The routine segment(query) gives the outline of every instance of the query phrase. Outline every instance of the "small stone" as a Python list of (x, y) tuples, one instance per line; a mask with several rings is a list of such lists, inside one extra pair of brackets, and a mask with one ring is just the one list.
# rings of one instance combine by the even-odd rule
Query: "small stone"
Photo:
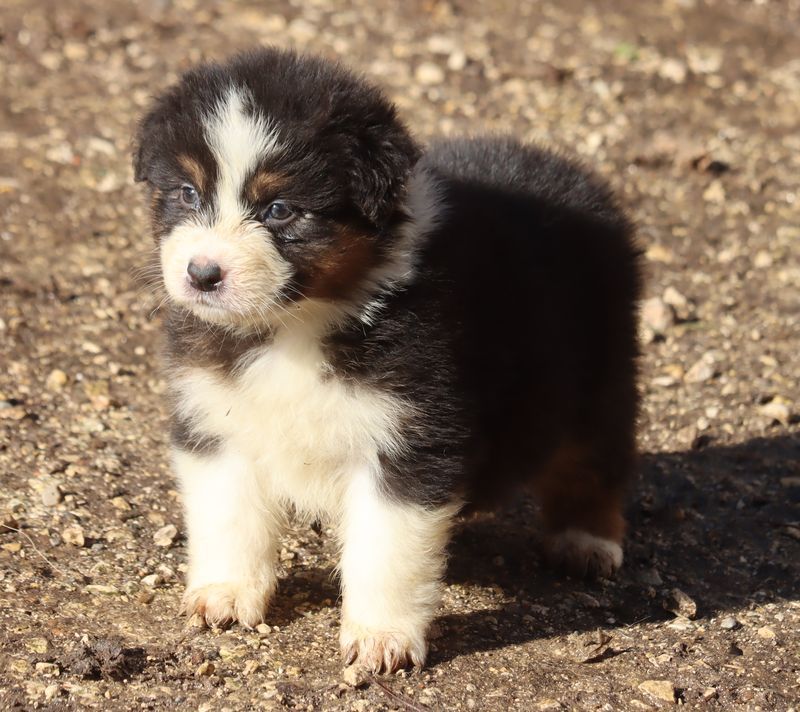
[(718, 692), (716, 688), (712, 687), (709, 687), (704, 689), (702, 696), (703, 701), (708, 701), (712, 699), (716, 699), (718, 696)]
[(44, 693), (46, 701), (51, 701), (58, 696), (60, 691), (59, 686), (55, 684), (51, 684), (45, 688)]
[(673, 683), (666, 680), (646, 680), (638, 685), (638, 689), (660, 700), (672, 703), (674, 703), (676, 691)]
[(38, 662), (34, 665), (36, 674), (52, 677), (59, 676), (61, 671), (59, 666), (57, 663), (43, 662)]
[(242, 671), (245, 676), (250, 675), (257, 671), (260, 666), (258, 660), (248, 660), (245, 664)]
[(194, 673), (195, 677), (207, 677), (212, 675), (215, 671), (215, 667), (213, 663), (209, 661), (205, 661), (198, 666)]
[(50, 482), (43, 485), (40, 495), (42, 504), (45, 506), (50, 507), (55, 506), (61, 502), (63, 497), (62, 493), (58, 484), (53, 482)]
[(644, 256), (649, 260), (656, 262), (664, 263), (668, 264), (674, 262), (674, 253), (668, 248), (662, 245), (656, 243), (649, 247)]
[(64, 542), (72, 546), (79, 547), (83, 547), (85, 544), (85, 538), (83, 528), (79, 525), (72, 525), (62, 529), (61, 536)]
[(267, 637), (271, 632), (270, 626), (264, 623), (261, 623), (256, 626), (255, 630), (261, 638)]
[(447, 62), (448, 69), (454, 72), (459, 72), (463, 70), (467, 63), (467, 56), (462, 50), (454, 50), (449, 56)]
[(48, 374), (46, 381), (46, 386), (49, 390), (58, 391), (62, 389), (67, 383), (68, 379), (66, 373), (59, 369), (54, 369)]
[(669, 285), (664, 292), (663, 297), (663, 301), (673, 309), (678, 318), (683, 319), (687, 319), (690, 315), (690, 304), (687, 298), (675, 288)]
[(369, 677), (368, 671), (363, 666), (356, 664), (344, 668), (342, 675), (343, 680), (349, 687), (357, 688), (365, 683)]
[(703, 197), (705, 201), (716, 204), (721, 204), (725, 202), (726, 196), (724, 188), (719, 180), (713, 180), (704, 192)]
[(117, 595), (119, 592), (115, 586), (109, 585), (91, 584), (84, 587), (84, 591), (91, 594), (104, 595)]
[(534, 709), (540, 712), (556, 712), (565, 708), (563, 704), (556, 700), (550, 699), (546, 699), (536, 703)]
[(759, 412), (766, 417), (773, 421), (777, 421), (784, 425), (788, 425), (790, 418), (790, 411), (787, 404), (778, 399), (773, 399), (773, 400), (759, 407)]
[(111, 499), (111, 504), (117, 509), (121, 511), (131, 511), (131, 506), (123, 496), (118, 496)]
[(653, 568), (647, 569), (640, 572), (637, 577), (641, 583), (652, 586), (659, 586), (663, 584), (663, 581), (658, 571)]
[(671, 307), (658, 297), (653, 297), (644, 301), (641, 308), (641, 318), (644, 324), (658, 334), (663, 334), (674, 322), (674, 313)]
[(767, 268), (772, 266), (773, 262), (773, 258), (771, 254), (765, 250), (761, 250), (754, 256), (753, 264), (756, 268), (763, 269)]
[(667, 79), (676, 83), (683, 83), (687, 75), (687, 66), (683, 61), (673, 58), (665, 58), (658, 69), (658, 74), (663, 78)]
[(141, 578), (141, 583), (146, 586), (154, 588), (162, 583), (162, 577), (158, 574), (154, 573), (154, 574), (147, 575)]
[(757, 630), (757, 635), (761, 638), (767, 640), (772, 640), (776, 638), (776, 634), (773, 628), (767, 626), (763, 626)]
[(24, 645), (29, 652), (40, 655), (46, 654), (48, 649), (48, 642), (46, 638), (40, 637), (35, 637), (25, 640)]
[(720, 49), (713, 47), (708, 47), (688, 46), (686, 52), (688, 66), (693, 73), (700, 74), (712, 74), (719, 71), (722, 65), (723, 55)]
[(172, 524), (168, 524), (157, 530), (153, 535), (154, 541), (157, 546), (166, 548), (171, 546), (177, 534), (177, 527)]
[(423, 62), (416, 68), (415, 75), (416, 80), (421, 84), (426, 85), (434, 85), (442, 83), (445, 78), (445, 74), (442, 68), (438, 65), (432, 62)]
[(724, 618), (720, 622), (720, 627), (725, 630), (734, 630), (740, 626), (739, 622), (733, 617), (729, 616)]
[(715, 372), (712, 361), (704, 356), (696, 362), (685, 374), (685, 381), (688, 383), (702, 383), (711, 380), (714, 376)]
[(155, 598), (155, 594), (152, 589), (142, 589), (137, 595), (137, 601), (143, 604), (147, 605), (151, 603)]
[(670, 592), (670, 597), (665, 603), (665, 608), (677, 616), (690, 620), (694, 620), (697, 614), (697, 604), (688, 594), (677, 588), (673, 588)]

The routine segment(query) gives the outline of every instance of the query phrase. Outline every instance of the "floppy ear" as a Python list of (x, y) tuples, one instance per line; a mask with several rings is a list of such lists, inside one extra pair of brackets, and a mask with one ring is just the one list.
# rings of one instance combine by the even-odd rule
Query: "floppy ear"
[(420, 150), (407, 130), (396, 117), (394, 107), (390, 105), (381, 120), (368, 123), (356, 138), (357, 145), (351, 149), (350, 180), (352, 198), (364, 216), (377, 227), (383, 227), (392, 216), (405, 193), (405, 187), (412, 168), (420, 156)]
[(155, 162), (158, 152), (159, 137), (165, 128), (164, 122), (160, 120), (157, 108), (152, 108), (140, 122), (134, 138), (133, 157), (134, 178), (136, 182), (150, 181), (155, 167)]

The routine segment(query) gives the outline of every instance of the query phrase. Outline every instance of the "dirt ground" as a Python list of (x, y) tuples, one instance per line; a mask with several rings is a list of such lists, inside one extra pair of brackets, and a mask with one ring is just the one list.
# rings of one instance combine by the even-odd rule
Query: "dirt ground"
[[(598, 710), (646, 710), (679, 704), (719, 709), (800, 710), (800, 3), (796, 0), (614, 0), (539, 2), (277, 0), (261, 2), (4, 0), (0, 9), (0, 669), (0, 709), (15, 709)], [(615, 581), (591, 585), (554, 576), (541, 565), (534, 503), (525, 500), (459, 525), (427, 669), (365, 681), (357, 689), (344, 683), (337, 650), (338, 598), (330, 531), (299, 528), (282, 542), (282, 584), (266, 624), (256, 632), (192, 630), (177, 614), (186, 556), (179, 498), (166, 463), (164, 384), (158, 371), (159, 323), (154, 301), (131, 277), (150, 249), (141, 193), (133, 184), (129, 160), (131, 128), (149, 97), (195, 61), (261, 43), (291, 44), (343, 59), (384, 85), (418, 135), (504, 130), (582, 155), (621, 192), (637, 222), (649, 269), (643, 328), (642, 473), (631, 498), (626, 566)]]

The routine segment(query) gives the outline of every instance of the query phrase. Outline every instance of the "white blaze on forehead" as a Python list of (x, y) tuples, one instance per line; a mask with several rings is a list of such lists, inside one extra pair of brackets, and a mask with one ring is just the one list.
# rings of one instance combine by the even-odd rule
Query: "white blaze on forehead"
[(280, 149), (275, 131), (265, 119), (257, 114), (247, 113), (247, 104), (250, 97), (246, 89), (241, 87), (231, 87), (204, 121), (207, 140), (218, 164), (218, 176), (216, 196), (216, 204), (218, 212), (218, 222), (234, 228), (246, 218), (246, 208), (241, 199), (244, 182), (264, 157)]

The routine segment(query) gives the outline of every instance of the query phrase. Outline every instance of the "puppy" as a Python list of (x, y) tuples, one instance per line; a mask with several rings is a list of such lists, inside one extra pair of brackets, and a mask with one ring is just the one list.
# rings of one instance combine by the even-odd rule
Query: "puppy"
[(639, 267), (630, 224), (602, 182), (562, 157), (508, 138), (445, 140), (422, 151), (380, 91), (334, 63), (267, 48), (196, 68), (158, 98), (140, 124), (134, 158), (136, 179), (147, 184), (167, 306), (167, 369), (173, 407), (172, 456), (185, 501), (190, 563), (183, 609), (215, 625), (237, 621), (248, 628), (262, 621), (276, 586), (276, 548), (287, 511), (328, 519), (338, 534), (343, 605), (340, 639), (344, 659), (380, 672), (425, 663), (427, 629), (438, 606), (450, 528), (461, 507), (480, 505), (515, 487), (530, 486), (538, 496), (553, 558), (577, 572), (608, 576), (622, 563), (623, 495), (634, 464)]

